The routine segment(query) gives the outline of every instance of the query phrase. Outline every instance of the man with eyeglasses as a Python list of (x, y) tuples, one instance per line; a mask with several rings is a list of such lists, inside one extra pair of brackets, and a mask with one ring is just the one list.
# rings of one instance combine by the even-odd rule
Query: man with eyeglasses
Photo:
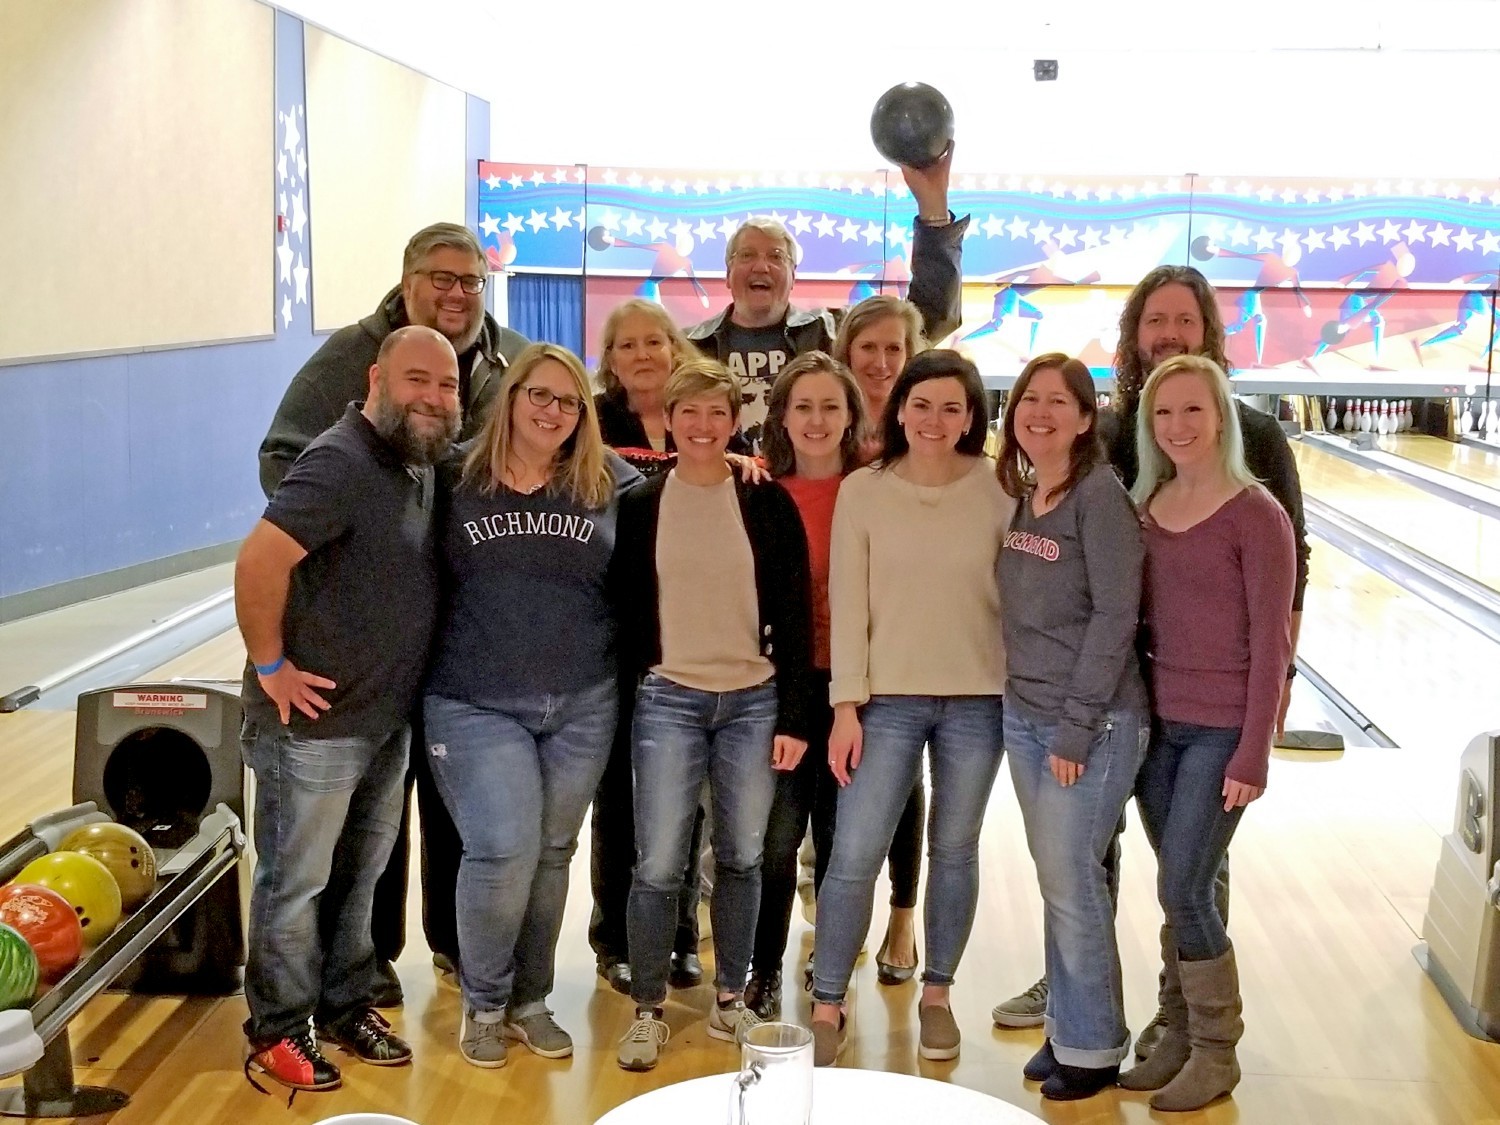
[[(733, 300), (724, 312), (686, 330), (685, 336), (706, 354), (720, 361), (741, 381), (744, 399), (740, 420), (745, 435), (757, 449), (766, 412), (769, 389), (780, 370), (796, 356), (812, 350), (830, 351), (844, 309), (796, 309), (789, 304), (796, 276), (797, 247), (790, 232), (777, 220), (758, 215), (747, 219), (731, 237), (726, 250), (726, 283)], [(961, 321), (961, 247), (969, 218), (955, 219), (947, 204), (953, 148), (951, 144), (939, 161), (923, 170), (904, 166), (901, 170), (918, 208), (910, 258), (909, 300), (921, 311), (927, 340), (934, 344), (954, 330)]]
[(315, 437), (339, 419), (349, 402), (364, 398), (363, 380), (383, 340), (395, 329), (411, 324), (432, 328), (448, 338), (459, 358), (463, 422), (460, 441), (473, 436), (506, 366), (529, 343), (522, 335), (501, 326), (484, 310), (483, 293), (487, 280), (486, 259), (477, 237), (461, 224), (435, 223), (415, 233), (405, 247), (401, 283), (388, 292), (371, 315), (334, 333), (300, 369), (286, 392), (259, 450), (261, 488), (269, 498), (295, 459)]
[[(486, 259), (477, 237), (465, 226), (437, 222), (414, 233), (404, 251), (401, 284), (389, 291), (372, 314), (335, 332), (300, 369), (286, 392), (259, 450), (261, 486), (269, 499), (300, 454), (316, 437), (339, 420), (350, 403), (365, 398), (368, 373), (386, 337), (409, 324), (435, 329), (451, 343), (458, 359), (461, 441), (474, 436), (507, 366), (529, 342), (522, 335), (501, 326), (484, 310), (483, 293), (487, 280)], [(403, 989), (392, 964), (404, 947), (407, 879), (410, 847), (410, 790), (415, 784), (422, 824), (421, 857), (424, 932), (436, 965), (450, 975), (457, 959), (455, 892), (461, 847), (453, 823), (425, 767), (424, 755), (413, 755), (399, 832), (389, 864), (376, 887), (372, 929), (382, 981), (374, 1005), (386, 1009), (403, 1003)], [(420, 725), (414, 729), (414, 744), (421, 744)]]

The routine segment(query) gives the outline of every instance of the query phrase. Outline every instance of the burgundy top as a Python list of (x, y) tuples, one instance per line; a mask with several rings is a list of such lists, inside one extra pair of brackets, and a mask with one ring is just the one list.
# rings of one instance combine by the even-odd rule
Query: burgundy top
[(813, 668), (827, 671), (830, 667), (830, 630), (829, 583), (832, 518), (839, 488), (844, 478), (840, 476), (811, 480), (794, 475), (779, 478), (778, 482), (790, 494), (801, 516), (808, 542), (812, 584), (813, 636)]
[(1181, 533), (1162, 529), (1144, 509), (1145, 573), (1143, 608), (1148, 637), (1150, 678), (1155, 713), (1164, 719), (1214, 727), (1240, 727), (1240, 743), (1225, 772), (1229, 779), (1264, 788), (1270, 748), (1291, 654), (1290, 609), (1296, 570), (1292, 526), (1283, 508), (1261, 486), (1246, 487), (1207, 518)]

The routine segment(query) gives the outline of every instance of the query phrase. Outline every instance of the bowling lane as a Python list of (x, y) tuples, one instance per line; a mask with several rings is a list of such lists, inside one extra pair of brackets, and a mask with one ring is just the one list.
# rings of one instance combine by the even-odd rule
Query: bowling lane
[(1500, 589), (1500, 523), (1438, 498), (1414, 486), (1394, 480), (1329, 453), (1308, 442), (1296, 441), (1290, 443), (1298, 463), (1304, 493), (1320, 500), (1389, 537), (1492, 588)]
[(1327, 544), (1315, 540), (1298, 654), (1402, 747), (1463, 745), (1478, 732), (1500, 726), (1500, 694), (1494, 690), (1494, 670), (1500, 666), (1500, 646), (1457, 622), (1436, 607)]
[(1500, 488), (1500, 451), (1493, 453), (1467, 445), (1424, 434), (1408, 434), (1381, 436), (1377, 440), (1380, 448), (1389, 453), (1415, 461), (1423, 465), (1460, 476), (1490, 487)]

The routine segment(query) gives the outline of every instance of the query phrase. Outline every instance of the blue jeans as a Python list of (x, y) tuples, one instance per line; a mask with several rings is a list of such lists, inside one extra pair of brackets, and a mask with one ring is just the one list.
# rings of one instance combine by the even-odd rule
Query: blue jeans
[(1013, 700), (1006, 709), (1004, 728), (1012, 778), (1044, 902), (1045, 967), (1050, 988), (1044, 1027), (1059, 1062), (1078, 1067), (1101, 1068), (1119, 1063), (1128, 1053), (1129, 1035), (1124, 1016), (1121, 971), (1107, 858), (1146, 751), (1149, 734), (1147, 715), (1128, 711), (1109, 713), (1094, 739), (1082, 776), (1070, 787), (1059, 785), (1049, 768), (1047, 750), (1056, 727), (1056, 717), (1029, 711)]
[(257, 1049), (306, 1030), (310, 1019), (326, 1022), (370, 1005), (378, 979), (371, 925), (374, 886), (388, 860), (399, 825), (410, 732), (404, 727), (381, 736), (326, 739), (303, 738), (280, 726), (262, 726), (247, 719), (242, 728), (242, 758), (256, 776), (253, 829), (257, 857), (253, 877), (245, 992), (250, 1013), (244, 1032)]
[(427, 760), (437, 787), (457, 827), (463, 849), (456, 886), (460, 981), (466, 1004), (481, 1018), (497, 1019), (507, 1011), (518, 1018), (543, 1010), (554, 983), (555, 953), (563, 918), (570, 864), (585, 815), (607, 763), (617, 715), (617, 689), (614, 677), (576, 692), (522, 696), (482, 706), (431, 694), (423, 701)]
[(670, 954), (677, 927), (677, 907), (694, 822), (705, 778), (710, 789), (712, 840), (717, 872), (710, 905), (718, 990), (738, 993), (744, 989), (759, 909), (763, 844), (776, 784), (771, 758), (778, 708), (774, 680), (735, 692), (715, 693), (686, 688), (652, 672), (645, 677), (637, 693), (633, 732), (634, 795), (637, 855), (628, 908), (628, 941), (632, 972), (632, 997), (639, 1006), (660, 1005), (666, 997)]
[(925, 909), (926, 952), (923, 981), (951, 985), (972, 927), (978, 892), (978, 844), (983, 815), (1003, 755), (1002, 696), (891, 696), (874, 696), (860, 710), (864, 755), (850, 782), (839, 794), (832, 854), (819, 897), (815, 950), (814, 999), (826, 1003), (842, 1003), (855, 961), (870, 925), (875, 883), (920, 771), (924, 744), (930, 748), (931, 785), (928, 842), (929, 871)]
[(1180, 960), (1212, 960), (1229, 951), (1230, 943), (1220, 911), (1215, 904), (1215, 881), (1243, 812), (1243, 806), (1225, 813), (1223, 790), (1226, 768), (1240, 741), (1240, 728), (1217, 728), (1158, 719), (1137, 784), (1137, 799), (1146, 833), (1158, 856), (1158, 893), (1168, 924), (1172, 929)]

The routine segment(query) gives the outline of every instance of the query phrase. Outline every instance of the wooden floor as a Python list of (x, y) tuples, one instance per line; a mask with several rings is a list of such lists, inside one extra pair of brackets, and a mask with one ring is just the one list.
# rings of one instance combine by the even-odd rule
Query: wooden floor
[(1292, 442), (1299, 469), (1303, 491), (1391, 538), (1490, 587), (1500, 590), (1500, 522), (1438, 499), (1422, 489), (1351, 462), (1310, 442)]
[[(1279, 754), (1268, 794), (1246, 816), (1235, 844), (1233, 922), (1245, 992), (1244, 1078), (1232, 1101), (1175, 1119), (1188, 1123), (1306, 1123), (1310, 1125), (1463, 1125), (1500, 1121), (1500, 1047), (1464, 1035), (1412, 957), (1442, 833), (1449, 827), (1460, 742), (1446, 738), (1415, 739), (1403, 750), (1354, 749), (1341, 756)], [(675, 994), (667, 1015), (675, 1033), (658, 1071), (629, 1075), (614, 1066), (614, 1043), (631, 1019), (630, 1005), (597, 982), (585, 936), (588, 906), (586, 846), (575, 863), (552, 1004), (578, 1045), (571, 1060), (546, 1061), (518, 1052), (504, 1071), (469, 1068), (457, 1055), (458, 995), (437, 983), (419, 940), (398, 963), (409, 1002), (393, 1021), (418, 1051), (413, 1067), (389, 1070), (348, 1063), (345, 1088), (328, 1094), (264, 1096), (241, 1078), (243, 1001), (103, 996), (73, 1023), (73, 1044), (81, 1082), (116, 1085), (134, 1095), (116, 1125), (314, 1122), (344, 1111), (382, 1110), (429, 1125), (503, 1123), (585, 1125), (613, 1106), (656, 1085), (736, 1068), (736, 1052), (704, 1035), (709, 989)], [(965, 1036), (962, 1059), (944, 1065), (917, 1061), (913, 1036), (917, 985), (883, 989), (867, 961), (855, 973), (849, 1066), (917, 1073), (986, 1091), (1057, 1123), (1158, 1121), (1141, 1096), (1112, 1091), (1083, 1103), (1048, 1104), (1020, 1078), (1020, 1067), (1040, 1043), (1040, 1032), (1000, 1032), (990, 1027), (989, 1007), (1031, 982), (1041, 968), (1039, 899), (1008, 777), (1003, 771), (984, 827), (980, 911), (953, 1003)], [(23, 712), (0, 718), (0, 773), (12, 780), (0, 829), (6, 835), (37, 814), (67, 803), (74, 717), (68, 713)], [(1131, 1024), (1138, 1029), (1154, 1010), (1156, 926), (1153, 862), (1136, 823), (1127, 836), (1119, 928)], [(232, 637), (213, 642), (166, 669), (169, 674), (218, 678), (235, 674), (242, 651)], [(794, 981), (812, 934), (796, 919), (785, 971)], [(1341, 575), (1327, 550), (1318, 566), (1319, 600), (1335, 598)], [(806, 1018), (806, 994), (792, 995), (787, 1018)], [(420, 935), (414, 893), (411, 932)], [(1310, 618), (1308, 633), (1328, 628)]]
[(1376, 442), (1383, 451), (1414, 460), (1428, 466), (1469, 478), (1477, 483), (1500, 488), (1500, 453), (1493, 453), (1470, 446), (1423, 434), (1409, 433), (1379, 437)]

